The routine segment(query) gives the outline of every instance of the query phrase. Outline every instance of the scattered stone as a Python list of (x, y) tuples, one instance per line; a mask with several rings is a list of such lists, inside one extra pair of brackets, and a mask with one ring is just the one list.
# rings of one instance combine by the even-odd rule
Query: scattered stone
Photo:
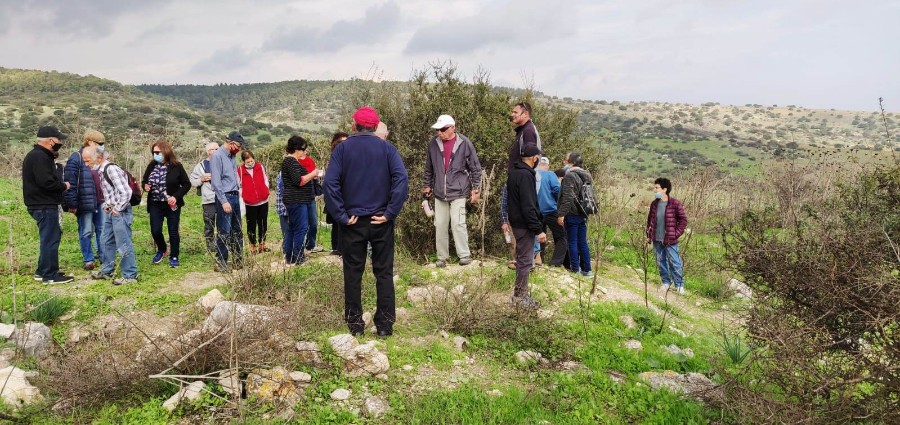
[(430, 301), (430, 296), (429, 292), (427, 288), (417, 287), (407, 288), (407, 297), (412, 304), (416, 306), (421, 306)]
[(209, 311), (213, 310), (219, 303), (225, 300), (224, 295), (217, 289), (213, 289), (205, 295), (199, 299), (198, 304), (206, 310)]
[(451, 289), (450, 293), (455, 296), (460, 297), (465, 294), (465, 286), (463, 285), (456, 285)]
[[(235, 303), (231, 301), (220, 301), (213, 309), (203, 324), (203, 330), (214, 334), (226, 327), (233, 327), (240, 331), (245, 330), (250, 333), (261, 324), (279, 319), (279, 312), (276, 308), (259, 305)], [(232, 324), (232, 315), (234, 320)]]
[(350, 334), (340, 334), (329, 338), (328, 342), (337, 355), (342, 358), (348, 357), (354, 348), (358, 346), (359, 342)]
[(395, 322), (399, 324), (409, 324), (409, 313), (407, 309), (403, 307), (398, 307), (400, 308), (396, 308), (395, 314), (396, 314)]
[(193, 401), (199, 398), (202, 392), (205, 387), (205, 383), (202, 381), (195, 381), (183, 388), (163, 403), (163, 407), (171, 412), (174, 411), (183, 400)]
[(350, 395), (351, 395), (351, 391), (343, 388), (339, 388), (335, 390), (330, 394), (331, 399), (338, 401), (343, 401), (349, 399)]
[(608, 370), (607, 373), (609, 377), (613, 382), (621, 384), (626, 382), (626, 380), (627, 376), (622, 372), (614, 370)]
[(372, 396), (365, 399), (362, 409), (362, 414), (371, 418), (380, 418), (390, 410), (390, 407), (387, 401), (380, 397)]
[(389, 378), (387, 374), (382, 373), (375, 376), (376, 379), (384, 381), (388, 380)]
[(542, 319), (548, 319), (553, 317), (554, 313), (554, 311), (549, 309), (539, 309), (537, 312), (538, 317)]
[(307, 384), (311, 383), (312, 377), (309, 373), (304, 372), (300, 371), (294, 371), (289, 374), (290, 378), (294, 381), (303, 384)]
[(90, 330), (83, 326), (77, 326), (69, 329), (67, 333), (67, 343), (77, 343), (91, 336), (92, 334)]
[(11, 348), (6, 348), (0, 351), (0, 369), (6, 368), (11, 360), (15, 357), (16, 353), (15, 354), (15, 349)]
[(497, 389), (492, 389), (494, 390), (487, 391), (486, 394), (490, 396), (496, 397), (500, 397), (503, 396), (503, 392), (501, 390)]
[(636, 340), (632, 339), (632, 340), (625, 341), (624, 345), (626, 349), (635, 350), (640, 350), (642, 349), (642, 345), (641, 341)]
[(580, 362), (574, 361), (567, 361), (559, 364), (559, 369), (565, 371), (588, 371), (587, 366)]
[(694, 358), (694, 352), (689, 348), (682, 349), (674, 344), (672, 344), (668, 346), (660, 346), (666, 351), (673, 355), (682, 355), (688, 358)]
[(665, 388), (675, 392), (683, 393), (704, 399), (711, 399), (717, 396), (711, 392), (717, 385), (702, 374), (693, 372), (682, 375), (670, 370), (662, 372), (643, 372), (638, 376), (645, 381), (654, 389)]
[(540, 353), (532, 351), (520, 351), (515, 354), (517, 363), (522, 366), (529, 366), (537, 364), (543, 365), (549, 363)]
[(672, 325), (669, 325), (668, 328), (671, 332), (675, 333), (682, 337), (686, 337), (687, 336), (685, 332), (677, 328)]
[(31, 385), (27, 378), (35, 375), (13, 366), (8, 366), (0, 370), (0, 387), (2, 387), (2, 392), (0, 392), (0, 400), (12, 408), (17, 409), (24, 406), (42, 402), (44, 398), (37, 387)]
[(732, 278), (727, 283), (728, 288), (735, 293), (735, 297), (748, 299), (752, 298), (752, 289), (742, 282), (736, 279)]
[(626, 329), (633, 329), (637, 326), (635, 321), (632, 316), (628, 315), (624, 315), (619, 317), (620, 321), (625, 325)]
[(362, 316), (362, 319), (364, 323), (364, 328), (368, 329), (368, 328), (372, 327), (373, 323), (373, 316), (371, 312), (364, 312)]
[(239, 374), (237, 369), (228, 369), (230, 370), (221, 371), (219, 375), (218, 383), (225, 392), (234, 396), (241, 396), (243, 383), (240, 381)]
[(465, 351), (468, 347), (468, 343), (467, 339), (461, 336), (455, 336), (453, 339), (454, 344), (457, 350), (461, 351)]
[(320, 348), (317, 343), (308, 341), (302, 341), (296, 343), (295, 347), (299, 354), (298, 355), (300, 362), (305, 365), (315, 367), (321, 367), (325, 365), (325, 363), (322, 357)]
[(40, 358), (44, 358), (49, 356), (51, 347), (53, 342), (52, 335), (50, 328), (41, 323), (35, 322), (27, 322), (24, 327), (18, 330), (13, 337), (17, 346), (21, 347), (25, 355)]
[(16, 330), (16, 326), (13, 324), (6, 324), (0, 323), (0, 339), (8, 339), (14, 334)]
[(413, 366), (407, 364), (407, 365), (402, 366), (402, 370), (407, 371), (407, 372), (413, 370)]
[(449, 333), (444, 330), (440, 330), (439, 333), (439, 334), (442, 338), (447, 339), (449, 338)]
[(368, 343), (360, 345), (356, 339), (350, 334), (341, 334), (329, 338), (329, 342), (336, 354), (344, 360), (344, 365), (345, 371), (349, 377), (373, 376), (387, 372), (390, 368), (388, 357), (376, 348), (377, 341), (369, 341)]
[(261, 401), (276, 402), (280, 402), (291, 406), (299, 402), (302, 395), (302, 390), (291, 377), (291, 373), (283, 367), (278, 366), (271, 369), (254, 369), (248, 376), (246, 380), (246, 388), (248, 396), (254, 396)]

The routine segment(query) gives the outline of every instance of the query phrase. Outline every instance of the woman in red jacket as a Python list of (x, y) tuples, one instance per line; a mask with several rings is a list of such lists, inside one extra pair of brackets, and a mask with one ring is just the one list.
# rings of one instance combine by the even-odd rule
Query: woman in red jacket
[(237, 172), (241, 185), (241, 195), (246, 207), (247, 232), (251, 246), (250, 253), (267, 252), (271, 251), (266, 246), (265, 242), (267, 226), (269, 188), (269, 181), (263, 166), (255, 160), (253, 153), (247, 149), (241, 153), (242, 164), (238, 166)]

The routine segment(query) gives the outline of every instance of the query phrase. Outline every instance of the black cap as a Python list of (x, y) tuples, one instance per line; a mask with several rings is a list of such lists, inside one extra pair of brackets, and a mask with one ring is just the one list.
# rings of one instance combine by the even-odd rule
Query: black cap
[(242, 145), (246, 145), (246, 142), (242, 135), (237, 131), (232, 131), (227, 137), (228, 140), (239, 143)]
[(52, 126), (44, 126), (39, 128), (37, 135), (38, 138), (49, 138), (53, 137), (62, 140), (66, 139), (68, 136), (60, 132), (56, 127)]
[(526, 145), (522, 150), (522, 154), (520, 155), (524, 158), (532, 157), (538, 155), (542, 153), (540, 149), (537, 146), (533, 145)]

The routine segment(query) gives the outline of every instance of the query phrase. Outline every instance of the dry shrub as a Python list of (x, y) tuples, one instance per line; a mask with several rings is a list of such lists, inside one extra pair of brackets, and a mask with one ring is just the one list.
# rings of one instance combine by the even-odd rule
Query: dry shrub
[[(900, 254), (897, 247), (900, 235), (900, 167), (871, 171), (829, 191), (816, 187), (821, 200), (798, 207), (794, 200), (778, 203), (793, 209), (791, 220), (784, 222), (781, 210), (748, 211), (726, 237), (728, 257), (753, 289), (755, 298), (747, 322), (748, 333), (757, 352), (754, 364), (725, 388), (734, 401), (728, 407), (738, 415), (752, 421), (771, 422), (840, 423), (864, 420), (876, 422), (896, 419), (900, 388)], [(784, 185), (795, 186), (797, 182), (785, 181)]]

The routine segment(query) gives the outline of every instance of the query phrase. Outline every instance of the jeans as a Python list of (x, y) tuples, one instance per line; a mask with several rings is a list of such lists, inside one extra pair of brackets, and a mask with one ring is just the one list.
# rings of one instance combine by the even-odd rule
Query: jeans
[(305, 260), (304, 251), (304, 243), (308, 227), (308, 204), (291, 204), (285, 205), (288, 215), (289, 226), (285, 236), (285, 259), (288, 264), (295, 264)]
[(179, 229), (181, 208), (180, 207), (173, 211), (169, 205), (165, 202), (150, 201), (148, 204), (148, 210), (151, 234), (156, 246), (158, 252), (166, 252), (167, 246), (162, 230), (162, 223), (164, 218), (166, 221), (171, 249), (169, 255), (170, 258), (178, 258), (180, 253), (180, 236)]
[(512, 227), (512, 232), (515, 239), (516, 275), (513, 295), (516, 297), (522, 297), (530, 295), (528, 284), (530, 272), (534, 264), (535, 232), (525, 229)]
[(203, 204), (202, 209), (204, 225), (204, 239), (206, 243), (207, 249), (210, 253), (216, 251), (215, 233), (217, 212), (215, 203), (208, 204)]
[(679, 254), (679, 247), (678, 243), (666, 247), (662, 242), (654, 241), (653, 245), (658, 267), (663, 284), (672, 284), (674, 280), (675, 288), (684, 287), (683, 264)]
[(59, 256), (58, 252), (61, 239), (61, 228), (59, 224), (59, 211), (58, 207), (53, 207), (28, 210), (36, 222), (39, 233), (39, 255), (36, 273), (45, 279), (51, 279), (59, 275)]
[(268, 202), (255, 206), (246, 205), (247, 234), (251, 245), (265, 244), (266, 238), (268, 219)]
[(108, 213), (104, 215), (103, 234), (102, 265), (101, 274), (112, 276), (115, 269), (115, 258), (117, 251), (121, 258), (120, 269), (124, 278), (137, 278), (137, 267), (134, 248), (132, 241), (132, 232), (133, 214), (132, 207), (129, 205), (116, 216)]
[(565, 217), (565, 226), (568, 240), (571, 272), (591, 272), (591, 264), (590, 253), (587, 238), (586, 217), (578, 215), (569, 215)]
[(220, 202), (216, 200), (216, 216), (218, 236), (217, 237), (217, 260), (220, 266), (227, 266), (230, 252), (233, 257), (232, 259), (237, 265), (243, 262), (243, 237), (241, 227), (241, 217), (239, 196), (238, 192), (226, 192), (225, 196), (232, 209), (231, 213), (226, 214)]
[(435, 209), (434, 222), (436, 229), (436, 243), (437, 259), (446, 261), (450, 257), (449, 248), (449, 232), (452, 232), (457, 256), (460, 258), (470, 257), (471, 255), (468, 244), (468, 237), (466, 223), (466, 199), (462, 198), (451, 201), (444, 201), (435, 199)]
[(79, 211), (76, 214), (76, 218), (79, 237), (79, 243), (84, 263), (94, 262), (95, 258), (93, 250), (93, 243), (95, 231), (95, 225), (98, 214), (96, 211)]
[(102, 263), (103, 253), (103, 249), (102, 238), (104, 227), (103, 229), (103, 224), (105, 220), (106, 214), (103, 209), (101, 204), (99, 204), (93, 216), (93, 227), (96, 240), (97, 248), (97, 254), (96, 259), (99, 259)]
[(360, 216), (355, 224), (342, 226), (341, 231), (341, 245), (343, 261), (345, 305), (345, 316), (351, 334), (364, 331), (363, 313), (361, 297), (362, 276), (365, 270), (367, 245), (372, 244), (372, 268), (375, 278), (377, 308), (373, 318), (375, 326), (379, 330), (391, 332), (396, 318), (395, 311), (395, 290), (393, 280), (394, 250), (395, 241), (394, 221), (378, 224), (371, 224), (371, 216)]
[[(289, 234), (289, 224), (290, 222), (288, 216), (284, 216), (278, 215), (279, 219), (282, 236), (282, 251), (286, 261), (288, 257), (288, 252), (291, 247), (288, 246)], [(291, 242), (292, 240), (292, 234), (291, 236)]]
[(567, 234), (564, 227), (558, 224), (556, 212), (543, 214), (543, 229), (549, 228), (553, 236), (554, 250), (551, 258), (548, 258), (547, 247), (547, 243), (541, 244), (540, 249), (543, 261), (551, 266), (560, 266), (564, 265), (567, 256), (568, 248)]
[(308, 225), (305, 240), (305, 246), (307, 250), (313, 250), (316, 246), (316, 241), (318, 222), (318, 216), (317, 212), (318, 208), (318, 204), (314, 201), (310, 203), (302, 205), (307, 205), (307, 215)]

